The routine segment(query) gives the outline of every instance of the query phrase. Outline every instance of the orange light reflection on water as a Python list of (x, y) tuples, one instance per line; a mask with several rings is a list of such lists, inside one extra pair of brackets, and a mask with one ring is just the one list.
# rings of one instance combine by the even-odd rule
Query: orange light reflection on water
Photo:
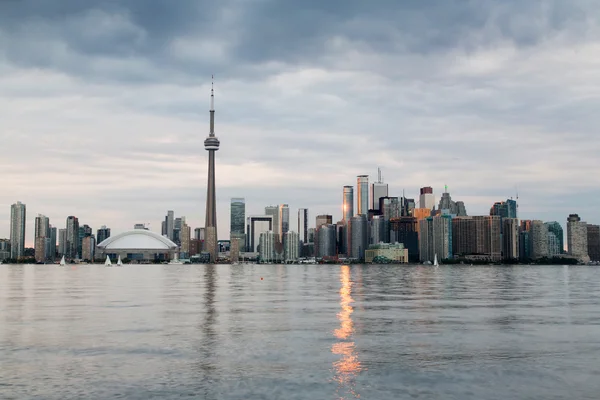
[(354, 310), (352, 304), (354, 300), (351, 298), (352, 290), (352, 282), (349, 266), (345, 265), (341, 267), (340, 276), (341, 285), (340, 294), (340, 303), (341, 311), (336, 315), (340, 323), (340, 327), (334, 331), (334, 336), (341, 341), (332, 345), (331, 352), (342, 357), (339, 360), (333, 363), (335, 374), (334, 380), (338, 383), (338, 388), (337, 392), (341, 399), (347, 398), (342, 393), (344, 392), (355, 398), (361, 397), (354, 389), (355, 384), (354, 379), (357, 375), (363, 369), (356, 353), (355, 343), (351, 339), (354, 332), (354, 324), (351, 317)]

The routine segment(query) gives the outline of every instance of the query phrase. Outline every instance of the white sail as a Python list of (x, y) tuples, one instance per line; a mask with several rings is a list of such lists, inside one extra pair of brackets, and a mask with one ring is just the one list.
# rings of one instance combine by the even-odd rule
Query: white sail
[(435, 254), (434, 259), (434, 266), (439, 266), (437, 258), (437, 254)]
[(111, 266), (112, 264), (110, 259), (108, 255), (107, 256), (105, 262), (105, 266)]
[(120, 255), (119, 255), (117, 263), (118, 266), (122, 266), (122, 263)]
[(65, 266), (66, 264), (65, 258), (63, 254), (61, 261), (60, 262), (60, 266)]

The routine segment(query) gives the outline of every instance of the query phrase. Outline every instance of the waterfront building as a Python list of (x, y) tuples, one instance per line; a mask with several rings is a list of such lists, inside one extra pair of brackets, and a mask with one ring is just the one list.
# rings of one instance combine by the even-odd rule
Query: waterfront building
[(67, 255), (67, 230), (66, 228), (64, 229), (59, 229), (58, 242), (58, 255), (60, 256)]
[(547, 237), (547, 239), (548, 257), (552, 258), (553, 257), (559, 256), (561, 254), (560, 247), (560, 243), (556, 235), (552, 232), (548, 232)]
[(81, 259), (85, 260), (92, 261), (94, 260), (95, 254), (96, 242), (94, 236), (87, 236), (83, 238), (82, 245), (82, 252)]
[(66, 240), (66, 257), (72, 259), (78, 258), (79, 230), (79, 222), (77, 217), (72, 216), (68, 216), (66, 222), (66, 227), (67, 233)]
[(275, 248), (277, 240), (277, 234), (271, 230), (260, 233), (259, 238), (259, 245), (258, 247), (259, 257), (262, 262), (268, 262), (266, 263), (276, 262), (276, 252)]
[(239, 260), (241, 240), (240, 240), (236, 238), (232, 237), (230, 241), (230, 262), (233, 263), (237, 263)]
[(502, 221), (502, 235), (503, 249), (502, 251), (504, 260), (515, 260), (519, 259), (519, 224), (518, 219), (514, 218), (504, 218)]
[(298, 260), (299, 256), (299, 245), (300, 241), (298, 233), (292, 231), (288, 231), (285, 235), (284, 256), (285, 262), (293, 262)]
[(47, 247), (47, 259), (54, 261), (56, 256), (57, 246), (58, 232), (57, 228), (50, 225), (50, 238), (49, 243)]
[(556, 221), (551, 221), (553, 222), (548, 222), (544, 223), (546, 224), (548, 228), (548, 232), (554, 234), (557, 238), (559, 242), (559, 246), (560, 252), (559, 254), (563, 254), (565, 252), (564, 243), (564, 234), (563, 229), (560, 223)]
[(304, 244), (308, 243), (308, 220), (309, 216), (308, 213), (308, 209), (304, 208), (300, 208), (298, 211), (298, 228), (299, 240)]
[(183, 222), (184, 221), (180, 231), (180, 258), (189, 258), (190, 254), (191, 232), (191, 227), (186, 223), (184, 218)]
[(409, 260), (412, 262), (419, 262), (419, 245), (418, 230), (419, 220), (415, 217), (402, 217), (389, 220), (390, 230), (389, 234), (390, 236), (389, 243), (402, 243), (407, 251)]
[(436, 255), (439, 260), (448, 259), (452, 258), (452, 219), (450, 215), (436, 215), (438, 216), (429, 217), (420, 221), (419, 234), (420, 257), (420, 261), (424, 262), (428, 261), (433, 262)]
[(10, 240), (11, 258), (14, 259), (24, 258), (26, 225), (26, 205), (19, 201), (16, 203), (11, 205), (11, 215)]
[(174, 232), (175, 226), (174, 211), (170, 210), (168, 210), (164, 220), (164, 229), (162, 233), (165, 236), (172, 241), (174, 240)]
[(454, 256), (461, 256), (469, 258), (473, 256), (495, 262), (502, 260), (502, 246), (501, 225), (499, 216), (460, 216), (452, 219), (452, 238), (453, 252)]
[(204, 145), (209, 154), (208, 165), (208, 175), (206, 205), (205, 230), (205, 238), (204, 249), (209, 253), (211, 263), (216, 263), (218, 255), (218, 250), (217, 246), (218, 238), (216, 208), (216, 194), (215, 171), (215, 152), (219, 150), (220, 143), (215, 135), (214, 128), (214, 118), (215, 114), (214, 105), (214, 91), (211, 86), (210, 117), (210, 127), (209, 136), (204, 140)]
[(589, 258), (588, 254), (587, 231), (587, 223), (581, 220), (581, 218), (576, 214), (570, 214), (567, 220), (567, 232), (568, 254), (576, 258), (581, 261), (587, 261)]
[(123, 260), (125, 258), (139, 262), (146, 261), (167, 261), (175, 258), (178, 251), (178, 246), (166, 237), (148, 230), (130, 230), (110, 237), (97, 245), (96, 250), (96, 259), (104, 260), (108, 254), (111, 260), (117, 261), (119, 255)]
[(78, 239), (77, 247), (77, 251), (76, 255), (80, 258), (82, 254), (83, 240), (85, 237), (92, 236), (93, 232), (91, 226), (90, 228), (87, 224), (83, 224), (85, 225), (79, 227), (77, 241)]
[(368, 225), (367, 216), (359, 214), (350, 219), (350, 225), (349, 227), (351, 239), (349, 245), (350, 252), (349, 256), (354, 259), (360, 260), (364, 260), (364, 254), (368, 246)]
[(368, 175), (358, 175), (357, 178), (357, 215), (363, 215), (368, 216), (369, 187), (368, 180)]
[(529, 232), (530, 248), (530, 258), (535, 260), (549, 256), (548, 248), (548, 227), (542, 221), (538, 220), (532, 220)]
[(378, 169), (378, 181), (373, 183), (371, 187), (370, 205), (370, 209), (378, 212), (380, 205), (379, 199), (383, 197), (388, 197), (388, 184), (383, 182), (381, 171), (382, 170)]
[(588, 254), (591, 261), (600, 261), (600, 226), (596, 225), (588, 224), (587, 227), (587, 232)]
[(272, 215), (265, 215), (261, 216), (249, 216), (247, 219), (247, 243), (246, 247), (247, 251), (252, 252), (258, 252), (260, 241), (260, 237), (261, 233), (265, 233), (269, 231), (273, 231), (274, 224)]
[(343, 220), (336, 222), (336, 230), (337, 244), (336, 242), (337, 250), (337, 255), (346, 255), (348, 250), (347, 243), (348, 239), (347, 230), (347, 222)]
[(318, 226), (316, 230), (316, 237), (315, 256), (320, 258), (329, 257), (333, 257), (337, 256), (336, 243), (337, 245), (336, 230), (336, 226), (332, 224), (323, 224)]
[(435, 198), (432, 187), (421, 187), (420, 190), (419, 204), (419, 208), (432, 210), (435, 206)]
[(386, 243), (379, 243), (370, 245), (368, 250), (365, 251), (365, 263), (372, 263), (374, 259), (381, 258), (385, 260), (388, 260), (394, 263), (409, 263), (409, 253), (402, 243), (396, 243), (392, 244)]
[(10, 243), (10, 239), (0, 239), (0, 261), (4, 261), (11, 258)]
[(35, 260), (37, 263), (41, 263), (45, 262), (48, 258), (49, 249), (48, 248), (50, 244), (50, 234), (51, 236), (49, 218), (39, 213), (35, 220), (35, 229), (34, 244)]

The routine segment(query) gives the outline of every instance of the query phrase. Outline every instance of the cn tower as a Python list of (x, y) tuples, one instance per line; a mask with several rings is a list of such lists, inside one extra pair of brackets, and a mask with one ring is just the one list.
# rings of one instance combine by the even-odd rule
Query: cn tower
[(215, 153), (219, 148), (220, 143), (214, 132), (214, 89), (212, 84), (211, 86), (210, 119), (210, 131), (209, 135), (204, 142), (205, 149), (209, 152), (208, 167), (208, 176), (206, 206), (205, 231), (205, 249), (210, 255), (210, 263), (216, 263), (218, 255), (217, 242), (217, 230), (216, 207), (215, 174)]

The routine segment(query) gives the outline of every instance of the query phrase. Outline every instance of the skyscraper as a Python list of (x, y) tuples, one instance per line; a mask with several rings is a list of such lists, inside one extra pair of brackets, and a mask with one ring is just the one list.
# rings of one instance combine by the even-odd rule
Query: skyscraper
[(587, 227), (588, 254), (591, 261), (600, 261), (600, 225), (594, 225), (588, 224)]
[(77, 257), (78, 253), (79, 233), (79, 225), (78, 218), (73, 216), (68, 216), (66, 222), (67, 235), (66, 238), (66, 256), (73, 259)]
[(59, 235), (58, 242), (59, 240), (58, 248), (58, 252), (60, 256), (67, 255), (67, 248), (68, 250), (67, 243), (67, 229), (59, 229)]
[(588, 256), (587, 229), (587, 223), (582, 221), (580, 217), (576, 214), (570, 214), (567, 221), (567, 232), (568, 250), (568, 254), (576, 258), (581, 261), (587, 261), (589, 257)]
[(349, 221), (353, 217), (354, 213), (354, 205), (353, 186), (344, 186), (343, 189), (343, 221)]
[(330, 224), (323, 224), (317, 227), (316, 233), (317, 241), (315, 248), (315, 252), (317, 257), (332, 257), (336, 256), (336, 225)]
[(491, 207), (490, 211), (490, 215), (494, 215), (499, 216), (502, 218), (517, 218), (517, 205), (516, 201), (512, 199), (507, 200), (502, 202), (497, 202)]
[(519, 260), (519, 228), (518, 219), (514, 218), (504, 218), (502, 221), (503, 226), (502, 229), (503, 253), (503, 259), (508, 260)]
[(389, 223), (390, 225), (390, 243), (402, 243), (408, 251), (409, 259), (412, 262), (418, 262), (419, 260), (418, 218), (414, 217), (402, 217), (391, 219)]
[(452, 238), (452, 219), (450, 215), (437, 215), (439, 216), (430, 217), (420, 220), (419, 234), (420, 256), (420, 260), (433, 262), (437, 254), (438, 260), (442, 260), (452, 258), (453, 241)]
[(297, 260), (299, 256), (299, 242), (300, 242), (298, 233), (289, 230), (286, 234), (284, 242), (285, 242), (284, 251), (284, 258), (286, 262), (291, 262)]
[(230, 209), (230, 234), (243, 235), (245, 231), (245, 198), (231, 198)]
[(209, 136), (204, 140), (205, 149), (209, 152), (208, 167), (208, 175), (207, 190), (206, 207), (205, 230), (206, 239), (204, 248), (210, 255), (210, 262), (215, 263), (218, 257), (217, 240), (216, 196), (215, 179), (215, 152), (219, 149), (220, 143), (215, 135), (214, 128), (214, 91), (211, 86), (210, 122), (210, 129)]
[[(268, 206), (266, 207), (265, 208), (265, 215), (272, 216), (273, 224), (272, 228), (271, 229), (274, 233), (276, 236), (278, 233), (280, 224), (279, 215), (279, 206)], [(281, 237), (276, 237), (276, 241), (279, 242), (281, 239)]]
[(558, 254), (561, 254), (565, 252), (564, 245), (564, 232), (562, 227), (560, 223), (556, 221), (551, 221), (553, 222), (547, 222), (546, 224), (548, 227), (548, 232), (554, 234), (558, 240), (559, 244), (560, 253)]
[(279, 224), (278, 229), (278, 233), (283, 243), (285, 240), (285, 235), (289, 230), (289, 208), (288, 204), (280, 204), (278, 210), (278, 220)]
[(172, 241), (174, 240), (174, 224), (175, 226), (174, 217), (174, 212), (170, 209), (165, 217), (164, 226), (164, 230), (163, 235), (167, 235), (165, 236)]
[(53, 261), (55, 260), (56, 253), (57, 247), (57, 240), (58, 236), (57, 233), (57, 228), (55, 227), (50, 226), (50, 241), (49, 245), (47, 249), (47, 258)]
[(377, 211), (379, 211), (380, 204), (379, 199), (383, 197), (388, 197), (388, 184), (383, 182), (381, 171), (382, 170), (378, 169), (378, 181), (372, 184), (371, 188), (370, 209)]
[(304, 208), (300, 208), (298, 211), (298, 228), (299, 240), (304, 244), (308, 243), (308, 209)]
[(548, 257), (548, 226), (543, 223), (543, 221), (537, 220), (532, 220), (529, 233), (530, 247), (530, 257), (533, 259), (538, 259)]
[(386, 225), (383, 216), (379, 215), (375, 215), (370, 222), (371, 225), (369, 239), (369, 244), (378, 244), (381, 242), (387, 242), (387, 235), (385, 235), (385, 231)]
[(445, 190), (440, 199), (438, 208), (442, 214), (449, 214), (455, 216), (467, 216), (466, 208), (465, 207), (464, 202), (460, 201), (457, 202), (453, 201), (448, 191), (447, 186), (445, 186)]
[(35, 237), (34, 241), (35, 253), (35, 258), (36, 262), (40, 263), (46, 261), (48, 253), (48, 247), (50, 240), (51, 231), (50, 230), (49, 218), (39, 213), (35, 220)]
[(423, 208), (431, 210), (435, 207), (435, 199), (432, 187), (422, 187), (420, 189), (419, 208)]
[(350, 227), (351, 239), (349, 245), (349, 250), (351, 258), (363, 261), (365, 252), (368, 247), (368, 223), (366, 215), (358, 214), (350, 219)]
[(19, 201), (11, 206), (11, 227), (10, 234), (11, 256), (12, 259), (18, 259), (24, 257), (26, 223), (26, 205)]
[(363, 215), (368, 216), (369, 187), (368, 182), (368, 175), (358, 175), (357, 178), (357, 215)]
[(97, 243), (99, 244), (101, 243), (108, 238), (109, 238), (111, 234), (111, 230), (104, 225), (99, 229), (97, 231)]

